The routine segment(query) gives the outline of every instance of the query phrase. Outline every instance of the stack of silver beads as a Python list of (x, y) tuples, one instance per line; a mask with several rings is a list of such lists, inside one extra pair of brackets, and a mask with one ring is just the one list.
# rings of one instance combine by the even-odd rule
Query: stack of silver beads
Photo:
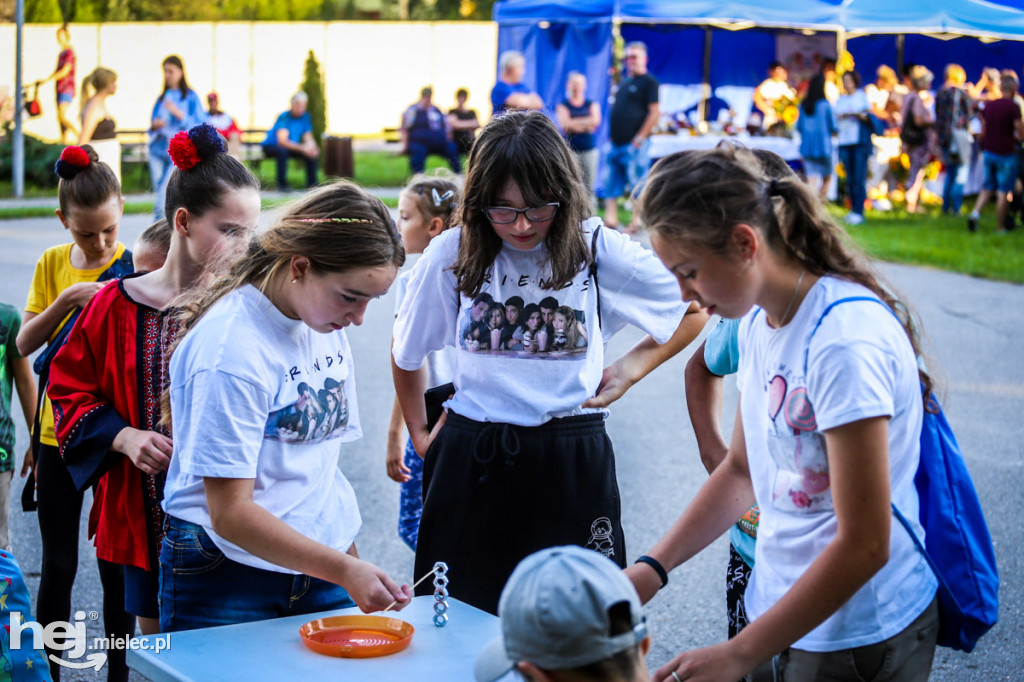
[(447, 575), (448, 567), (446, 563), (442, 562), (436, 562), (433, 568), (434, 576), (433, 584), (435, 588), (434, 594), (435, 600), (434, 609), (435, 613), (433, 620), (436, 627), (444, 627), (448, 621), (447, 611), (449, 606), (447, 601), (448, 593), (447, 589), (448, 581)]

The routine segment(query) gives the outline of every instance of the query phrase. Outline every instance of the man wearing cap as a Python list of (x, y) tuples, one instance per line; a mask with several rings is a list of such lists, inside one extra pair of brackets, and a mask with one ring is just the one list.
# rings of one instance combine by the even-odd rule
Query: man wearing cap
[(502, 636), (488, 644), (478, 657), (475, 667), (476, 682), (495, 682), (515, 669), (532, 682), (554, 682), (581, 679), (623, 682), (650, 682), (651, 678), (643, 659), (651, 645), (637, 592), (617, 565), (599, 553), (576, 546), (548, 548), (529, 556), (517, 566), (503, 589), (498, 609), (501, 622)]

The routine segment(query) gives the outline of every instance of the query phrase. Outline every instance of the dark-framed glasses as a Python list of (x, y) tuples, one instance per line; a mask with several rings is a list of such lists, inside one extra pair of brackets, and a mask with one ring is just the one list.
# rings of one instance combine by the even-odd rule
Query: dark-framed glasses
[(559, 206), (559, 202), (553, 202), (542, 206), (519, 209), (508, 207), (490, 207), (483, 209), (485, 217), (494, 224), (509, 224), (515, 222), (519, 214), (523, 214), (529, 222), (542, 222), (551, 220), (555, 215)]

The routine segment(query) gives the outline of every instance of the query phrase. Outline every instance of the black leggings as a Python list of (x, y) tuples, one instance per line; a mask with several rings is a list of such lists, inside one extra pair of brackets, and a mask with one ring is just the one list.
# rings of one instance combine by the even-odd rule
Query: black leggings
[[(79, 525), (84, 495), (77, 490), (56, 447), (41, 444), (39, 450), (37, 477), (38, 518), (42, 542), (42, 565), (36, 609), (36, 618), (44, 627), (55, 621), (70, 621), (72, 590), (78, 566)], [(124, 574), (122, 566), (98, 559), (99, 574), (103, 589), (103, 616), (108, 638), (132, 638), (135, 630), (135, 618), (124, 610)], [(108, 680), (120, 682), (129, 680), (124, 650), (113, 648), (108, 650)], [(49, 660), (51, 674), (54, 682), (59, 682), (61, 667)], [(47, 648), (46, 653), (60, 657), (62, 652)]]

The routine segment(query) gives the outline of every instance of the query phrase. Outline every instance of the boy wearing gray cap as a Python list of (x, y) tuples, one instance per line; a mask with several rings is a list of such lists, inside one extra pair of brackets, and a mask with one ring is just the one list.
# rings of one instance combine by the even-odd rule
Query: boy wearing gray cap
[(514, 570), (501, 594), (498, 609), (503, 635), (487, 645), (476, 660), (475, 675), (477, 682), (496, 682), (515, 669), (529, 682), (557, 682), (575, 680), (630, 682), (651, 682), (644, 660), (651, 643), (636, 590), (616, 564), (597, 552), (576, 546), (546, 548), (527, 557)]

